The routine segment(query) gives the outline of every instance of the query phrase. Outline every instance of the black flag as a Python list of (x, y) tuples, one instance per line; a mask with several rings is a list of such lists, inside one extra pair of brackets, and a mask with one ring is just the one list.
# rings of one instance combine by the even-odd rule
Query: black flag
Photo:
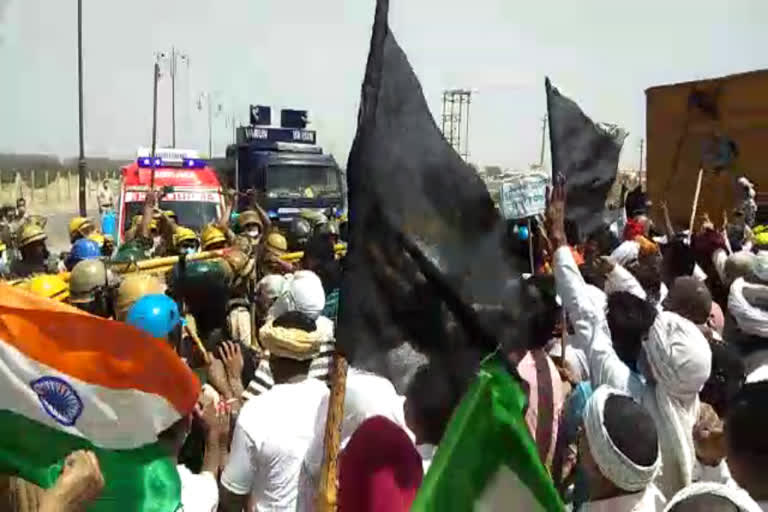
[(490, 353), (501, 343), (524, 344), (526, 330), (520, 327), (520, 291), (520, 273), (526, 262), (515, 261), (504, 249), (504, 225), (484, 184), (473, 168), (466, 164), (441, 135), (429, 111), (419, 82), (387, 24), (388, 0), (378, 0), (369, 55), (362, 89), (357, 131), (348, 161), (350, 245), (343, 277), (337, 345), (353, 365), (384, 374), (394, 380), (419, 359), (396, 359), (405, 343), (430, 359), (451, 353), (460, 359), (470, 352), (476, 355)]
[(586, 116), (575, 102), (560, 93), (547, 78), (545, 82), (549, 121), (553, 176), (560, 174), (565, 177), (567, 195), (566, 218), (577, 227), (582, 241), (591, 234), (598, 230), (604, 222), (603, 217), (607, 195), (616, 178), (620, 152), (627, 133), (617, 126), (594, 122)]

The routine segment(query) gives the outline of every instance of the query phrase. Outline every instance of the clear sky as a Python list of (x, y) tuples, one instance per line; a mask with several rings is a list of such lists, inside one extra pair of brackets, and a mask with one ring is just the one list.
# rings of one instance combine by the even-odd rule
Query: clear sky
[[(524, 2), (508, 0), (391, 0), (390, 23), (421, 81), (430, 109), (439, 116), (443, 89), (460, 87), (475, 89), (471, 114), (470, 161), (523, 168), (538, 159), (541, 117), (545, 111), (543, 82), (546, 75), (596, 120), (618, 123), (630, 132), (622, 158), (623, 168), (637, 168), (639, 141), (645, 131), (645, 87), (768, 67), (768, 2), (764, 0), (646, 0), (638, 2), (607, 0)], [(248, 103), (309, 109), (321, 143), (345, 163), (355, 129), (359, 92), (373, 17), (373, 0), (84, 0), (84, 32), (86, 153), (91, 156), (133, 156), (138, 146), (150, 144), (153, 53), (176, 46), (189, 56), (189, 67), (180, 66), (177, 87), (177, 145), (207, 150), (207, 115), (196, 108), (199, 93), (208, 91), (242, 122), (246, 121)], [(0, 0), (0, 152), (44, 152), (66, 157), (77, 154), (76, 0)], [(160, 85), (159, 143), (170, 142), (170, 82), (166, 71)], [(214, 119), (214, 153), (221, 154), (232, 136), (223, 115)]]

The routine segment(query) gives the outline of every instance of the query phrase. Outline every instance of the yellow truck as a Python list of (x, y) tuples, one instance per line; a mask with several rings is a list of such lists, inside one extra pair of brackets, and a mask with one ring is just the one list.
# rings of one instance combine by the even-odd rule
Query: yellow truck
[(755, 184), (758, 193), (768, 191), (768, 70), (758, 70), (719, 78), (652, 87), (646, 90), (647, 112), (646, 120), (647, 138), (647, 191), (653, 203), (652, 213), (657, 223), (662, 221), (660, 205), (663, 200), (667, 203), (672, 221), (676, 229), (688, 228), (699, 169), (704, 169), (698, 208), (699, 213), (706, 212), (715, 223), (719, 224), (724, 210), (729, 212), (737, 199), (736, 178), (744, 175)]

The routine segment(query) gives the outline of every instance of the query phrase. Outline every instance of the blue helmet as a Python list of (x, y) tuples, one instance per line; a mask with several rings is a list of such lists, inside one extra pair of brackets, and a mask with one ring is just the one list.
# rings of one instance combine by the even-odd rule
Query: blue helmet
[(101, 257), (101, 248), (97, 242), (88, 238), (81, 238), (74, 243), (69, 257), (77, 262), (84, 260), (97, 258)]
[(77, 263), (84, 260), (96, 259), (102, 257), (101, 248), (96, 241), (86, 238), (80, 238), (74, 242), (72, 249), (65, 263), (68, 270), (72, 270)]
[(156, 338), (164, 338), (168, 336), (175, 327), (181, 323), (181, 320), (177, 304), (169, 297), (163, 294), (144, 295), (130, 307), (127, 314), (126, 323), (140, 329)]

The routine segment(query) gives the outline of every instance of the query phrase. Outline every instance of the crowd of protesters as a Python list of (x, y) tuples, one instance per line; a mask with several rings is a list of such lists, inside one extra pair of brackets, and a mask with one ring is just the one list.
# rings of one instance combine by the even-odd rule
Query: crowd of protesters
[[(526, 385), (528, 403), (525, 419), (543, 462), (568, 509), (617, 511), (768, 510), (768, 479), (760, 475), (768, 462), (768, 411), (768, 240), (761, 239), (749, 195), (718, 228), (704, 213), (693, 232), (674, 229), (663, 205), (664, 227), (658, 231), (648, 216), (648, 203), (641, 192), (624, 200), (625, 217), (581, 243), (566, 222), (564, 189), (556, 185), (537, 236), (537, 273), (528, 279), (550, 283), (555, 291), (530, 323), (527, 348), (504, 355)], [(314, 511), (323, 465), (324, 441), (343, 260), (336, 249), (343, 240), (343, 221), (315, 215), (296, 219), (287, 231), (280, 231), (257, 205), (234, 216), (227, 209), (218, 225), (206, 226), (200, 234), (176, 224), (173, 214), (156, 210), (158, 194), (149, 193), (142, 218), (136, 219), (121, 250), (107, 249), (89, 219), (75, 219), (70, 227), (73, 248), (66, 266), (72, 271), (67, 284), (46, 265), (44, 227), (29, 221), (15, 227), (24, 254), (13, 275), (33, 293), (70, 304), (90, 313), (128, 323), (170, 343), (203, 382), (196, 411), (160, 435), (178, 464), (184, 511)], [(436, 367), (424, 366), (400, 390), (384, 377), (350, 367), (346, 380), (338, 471), (338, 509), (342, 511), (404, 511), (410, 508), (462, 391), (462, 386), (447, 388)], [(55, 486), (44, 491), (15, 477), (4, 480), (3, 510), (74, 511), (98, 497), (104, 482), (94, 453), (71, 453)], [(120, 278), (109, 270), (110, 259), (121, 262), (175, 254), (182, 260), (163, 276), (136, 272)], [(195, 261), (196, 252), (223, 250), (219, 259)], [(77, 249), (81, 239), (98, 245), (89, 253)], [(291, 251), (302, 251), (297, 262), (287, 257)]]

